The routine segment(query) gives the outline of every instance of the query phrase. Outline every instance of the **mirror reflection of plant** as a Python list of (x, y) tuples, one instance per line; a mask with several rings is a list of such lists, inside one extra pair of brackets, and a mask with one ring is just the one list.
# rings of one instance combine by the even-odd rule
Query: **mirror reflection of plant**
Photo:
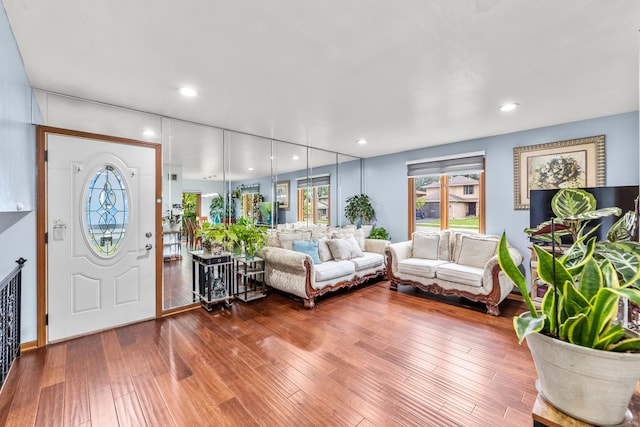
[(264, 246), (268, 238), (268, 232), (265, 227), (257, 226), (250, 218), (245, 217), (238, 219), (238, 220), (232, 227), (237, 237), (238, 241), (243, 243), (245, 253), (251, 257), (254, 256), (259, 249)]

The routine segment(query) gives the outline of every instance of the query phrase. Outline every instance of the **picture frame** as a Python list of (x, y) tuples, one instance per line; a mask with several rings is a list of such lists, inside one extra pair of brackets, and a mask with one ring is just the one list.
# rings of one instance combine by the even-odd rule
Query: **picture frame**
[(530, 202), (530, 191), (538, 189), (556, 189), (568, 187), (599, 187), (605, 185), (605, 135), (594, 136), (514, 148), (514, 210), (528, 210)]
[(285, 181), (280, 181), (276, 183), (275, 190), (275, 196), (277, 203), (279, 209), (290, 210), (290, 179)]

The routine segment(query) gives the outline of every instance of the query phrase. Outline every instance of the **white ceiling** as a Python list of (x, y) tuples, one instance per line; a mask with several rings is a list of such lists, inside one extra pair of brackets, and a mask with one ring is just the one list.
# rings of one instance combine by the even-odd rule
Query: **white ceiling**
[[(439, 0), (324, 0), (159, 1), (155, 0), (3, 0), (33, 87), (139, 110), (364, 157), (638, 110), (640, 2), (636, 0)], [(200, 93), (194, 98), (184, 98), (177, 92), (182, 85), (191, 85)], [(508, 101), (520, 103), (520, 109), (508, 114), (498, 112), (498, 106)], [(360, 147), (355, 140), (365, 137), (370, 143)]]

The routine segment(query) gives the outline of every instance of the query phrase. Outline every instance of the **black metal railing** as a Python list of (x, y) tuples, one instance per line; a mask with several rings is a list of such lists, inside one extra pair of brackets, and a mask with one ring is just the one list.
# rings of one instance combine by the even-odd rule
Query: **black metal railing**
[(0, 388), (1, 388), (7, 376), (12, 363), (20, 354), (20, 317), (21, 295), (21, 271), (23, 266), (26, 261), (23, 257), (15, 262), (19, 264), (9, 275), (0, 282)]

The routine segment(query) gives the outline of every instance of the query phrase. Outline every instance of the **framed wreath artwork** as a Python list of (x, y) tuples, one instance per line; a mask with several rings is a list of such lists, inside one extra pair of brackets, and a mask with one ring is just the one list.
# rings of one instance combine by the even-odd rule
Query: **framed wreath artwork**
[(589, 137), (514, 148), (514, 210), (529, 210), (530, 190), (545, 189), (596, 187), (605, 186), (605, 135)]

